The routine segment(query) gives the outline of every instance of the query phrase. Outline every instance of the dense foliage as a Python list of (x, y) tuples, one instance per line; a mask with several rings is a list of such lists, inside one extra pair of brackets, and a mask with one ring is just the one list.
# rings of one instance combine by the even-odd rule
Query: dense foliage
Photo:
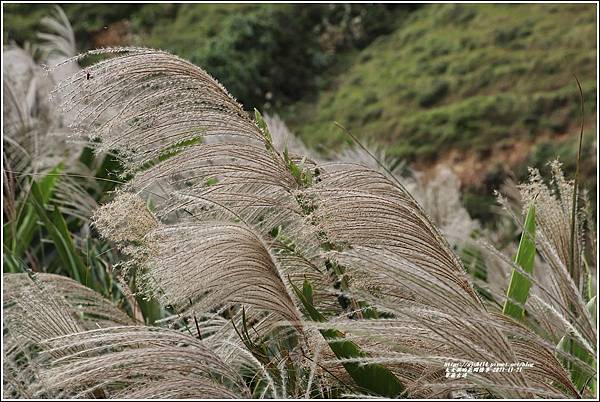
[[(109, 8), (99, 6), (71, 4), (65, 7), (65, 12), (73, 18), (75, 34), (81, 42), (94, 45), (93, 35), (100, 33), (112, 23), (121, 20), (130, 20), (141, 44), (166, 49), (184, 55), (194, 63), (206, 66), (208, 71), (226, 85), (235, 97), (249, 107), (262, 107), (269, 101), (279, 106), (289, 104), (315, 92), (323, 83), (323, 72), (335, 62), (333, 56), (342, 51), (364, 47), (379, 35), (389, 33), (407, 12), (418, 7), (414, 5), (344, 4), (286, 5), (230, 4), (209, 4), (201, 6), (186, 4), (117, 5)], [(33, 32), (39, 19), (49, 9), (27, 5), (12, 5), (7, 7), (8, 24), (5, 30), (7, 38), (21, 43), (25, 40), (34, 40)]]

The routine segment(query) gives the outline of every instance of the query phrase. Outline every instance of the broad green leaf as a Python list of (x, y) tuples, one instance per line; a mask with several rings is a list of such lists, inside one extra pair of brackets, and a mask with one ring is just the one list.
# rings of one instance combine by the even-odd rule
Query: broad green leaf
[(45, 228), (53, 242), (60, 257), (64, 265), (69, 271), (72, 278), (87, 286), (94, 287), (89, 285), (93, 282), (93, 277), (87, 274), (86, 266), (78, 253), (64, 219), (58, 208), (54, 208), (51, 212), (46, 210), (42, 193), (37, 183), (33, 181), (31, 189), (32, 204), (38, 217), (43, 223)]
[[(391, 398), (400, 396), (404, 391), (404, 387), (395, 375), (388, 369), (382, 365), (376, 363), (363, 365), (353, 362), (346, 362), (342, 365), (359, 387), (380, 396)], [(369, 357), (366, 353), (362, 351), (358, 345), (351, 341), (344, 339), (345, 337), (343, 333), (335, 329), (325, 329), (320, 331), (324, 338), (328, 340), (331, 349), (339, 359), (351, 359)], [(313, 321), (324, 322), (326, 321), (323, 315), (313, 306), (312, 300), (312, 285), (305, 279), (302, 291), (292, 283), (293, 290), (300, 300), (310, 317)]]
[[(37, 216), (32, 204), (32, 196), (30, 191), (21, 208), (21, 212), (16, 220), (16, 227), (14, 230), (15, 236), (13, 239), (11, 228), (5, 225), (3, 229), (4, 231), (4, 244), (8, 249), (12, 250), (13, 255), (18, 259), (29, 246), (36, 230)], [(45, 204), (50, 199), (64, 167), (62, 162), (55, 167), (37, 183), (40, 194), (40, 198)]]
[[(535, 222), (535, 207), (532, 202), (528, 209), (515, 261), (516, 265), (520, 266), (522, 270), (529, 274), (533, 274), (534, 263), (534, 259), (536, 251), (535, 240), (535, 233), (536, 229)], [(507, 293), (507, 296), (503, 310), (504, 314), (512, 317), (518, 320), (522, 319), (524, 312), (523, 307), (528, 297), (531, 284), (530, 280), (515, 269), (513, 269)]]

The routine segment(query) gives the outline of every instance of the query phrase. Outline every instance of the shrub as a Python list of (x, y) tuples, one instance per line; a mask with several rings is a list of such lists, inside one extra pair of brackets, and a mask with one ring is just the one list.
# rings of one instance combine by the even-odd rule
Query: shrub
[(448, 93), (449, 85), (447, 81), (441, 80), (433, 80), (430, 84), (423, 88), (419, 94), (418, 102), (420, 106), (424, 107), (428, 107), (433, 105), (439, 102)]

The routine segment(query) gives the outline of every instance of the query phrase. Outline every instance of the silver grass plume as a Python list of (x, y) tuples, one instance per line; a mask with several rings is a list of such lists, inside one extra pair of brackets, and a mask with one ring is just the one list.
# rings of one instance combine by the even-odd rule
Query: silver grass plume
[[(561, 165), (557, 160), (550, 164), (552, 176), (550, 186), (544, 183), (539, 171), (535, 169), (530, 170), (530, 182), (519, 186), (523, 204), (535, 200), (541, 207), (535, 219), (542, 235), (541, 252), (547, 260), (553, 259), (549, 256), (553, 252), (564, 266), (569, 266), (570, 220), (570, 212), (572, 208), (573, 183), (566, 180), (562, 172)], [(583, 242), (582, 211), (577, 211), (575, 223), (575, 254), (573, 263), (574, 271), (570, 273), (577, 287), (583, 290), (585, 274), (582, 261)]]
[[(402, 275), (401, 279), (394, 278), (390, 285), (386, 286), (391, 276), (390, 266), (397, 259), (392, 255), (387, 255), (379, 249), (354, 264), (344, 259), (343, 265), (350, 267), (356, 266), (369, 271), (371, 276), (356, 272), (351, 272), (356, 279), (353, 285), (355, 290), (362, 291), (361, 297), (380, 307), (385, 311), (406, 315), (405, 311), (399, 312), (398, 306), (407, 303), (408, 308), (412, 309), (420, 305), (426, 307), (411, 318), (413, 324), (408, 328), (415, 333), (407, 333), (405, 338), (397, 343), (407, 345), (412, 344), (419, 331), (415, 324), (420, 321), (423, 313), (437, 315), (435, 308), (441, 308), (447, 312), (449, 308), (456, 306), (452, 313), (456, 320), (459, 315), (464, 315), (461, 321), (466, 334), (459, 338), (463, 344), (467, 343), (466, 336), (472, 336), (468, 341), (472, 344), (477, 344), (483, 337), (492, 335), (485, 328), (473, 328), (478, 331), (469, 334), (468, 328), (474, 319), (473, 314), (483, 322), (504, 318), (500, 317), (490, 316), (483, 311), (472, 310), (464, 307), (458, 300), (449, 303), (448, 296), (453, 293), (452, 287), (448, 287), (445, 279), (440, 280), (433, 277), (429, 277), (415, 264), (410, 270), (406, 261), (401, 264), (405, 267), (400, 271), (391, 271)], [(456, 225), (457, 221), (463, 221), (472, 222), (460, 204), (459, 197), (459, 184), (453, 175), (448, 171), (441, 171), (438, 177), (427, 185), (417, 182), (402, 180), (411, 188), (415, 195), (421, 201), (433, 220), (450, 234), (459, 237), (462, 232), (463, 239), (457, 239), (463, 243), (477, 226), (476, 224), (457, 232), (457, 228), (465, 225)], [(529, 333), (527, 341), (511, 341), (510, 349), (522, 352), (521, 356), (526, 356), (537, 364), (553, 366), (558, 374), (557, 380), (573, 390), (569, 379), (552, 354), (552, 346)], [(379, 224), (365, 225), (367, 224), (354, 225), (351, 217), (372, 217), (372, 209), (381, 207), (381, 200), (369, 203), (371, 213), (361, 213), (357, 205), (356, 209), (344, 217), (343, 208), (330, 211), (330, 215), (340, 219), (340, 223), (348, 225), (339, 233), (348, 234), (352, 237), (357, 235), (356, 228), (364, 227), (366, 231), (373, 226), (382, 226), (390, 229), (390, 232), (407, 233), (413, 233), (393, 228), (393, 222), (388, 218), (383, 226), (384, 218)], [(533, 378), (540, 383), (537, 388), (513, 384), (512, 391), (501, 383), (506, 381), (506, 377), (495, 383), (486, 383), (487, 387), (500, 393), (513, 392), (517, 395), (521, 392), (532, 392), (539, 395), (556, 396), (561, 395), (550, 387), (545, 378), (546, 374), (542, 369), (538, 376)], [(405, 349), (402, 357), (396, 361), (417, 362), (421, 359), (429, 365), (437, 360), (431, 356), (422, 356), (429, 350), (444, 350), (445, 354), (438, 356), (437, 361), (445, 361), (452, 358), (451, 347), (435, 346), (429, 343), (424, 343), (418, 355), (407, 354)], [(354, 153), (342, 156), (342, 160), (346, 159), (346, 165), (354, 160), (361, 162), (377, 170), (382, 170), (373, 157), (377, 152), (368, 152), (359, 147)], [(435, 394), (435, 387), (440, 388), (443, 393), (449, 389), (448, 383), (428, 384), (421, 379), (422, 384), (418, 384), (411, 390), (416, 394), (433, 396), (441, 394)], [(515, 358), (515, 355), (497, 354), (504, 348), (500, 347), (492, 352), (493, 348), (484, 355), (473, 354), (473, 360), (498, 360)], [(342, 252), (342, 255), (357, 255), (364, 254), (367, 250), (356, 252), (357, 247), (347, 237), (340, 242), (353, 251)], [(497, 343), (507, 348), (509, 341), (498, 334)], [(508, 325), (501, 329), (512, 338), (513, 330), (508, 320)], [(446, 335), (440, 337), (440, 342), (447, 342), (448, 337), (453, 337), (452, 333), (442, 332)], [(469, 354), (464, 352), (464, 348), (460, 348), (453, 353), (461, 354), (464, 360)], [(332, 186), (325, 180), (319, 183), (330, 192)], [(367, 267), (379, 260), (382, 263), (370, 271)], [(378, 343), (374, 354), (382, 354), (382, 344)], [(347, 182), (352, 183), (353, 191), (358, 181), (354, 177)], [(538, 356), (530, 350), (543, 350), (545, 354)], [(348, 202), (355, 201), (354, 194), (348, 193)], [(460, 383), (455, 385), (456, 392), (466, 386)], [(382, 300), (390, 299), (390, 304), (386, 306), (381, 306)], [(407, 384), (415, 380), (409, 377), (403, 379)], [(321, 213), (329, 213), (320, 206), (317, 210)], [(369, 341), (361, 338), (361, 344), (368, 345)], [(386, 354), (393, 353), (392, 349), (384, 349)], [(331, 203), (337, 208), (344, 203)], [(388, 177), (389, 167), (382, 175)], [(366, 332), (368, 338), (373, 337), (373, 333)], [(483, 327), (490, 325), (498, 326), (493, 321)], [(395, 342), (389, 341), (385, 342), (391, 346)], [(393, 359), (385, 359), (382, 361), (393, 362)], [(377, 333), (376, 337), (386, 338)], [(407, 282), (411, 285), (399, 286)], [(423, 329), (422, 335), (426, 334), (427, 330)], [(392, 213), (381, 215), (388, 217)], [(463, 210), (462, 215), (455, 215)], [(378, 241), (368, 236), (369, 240)], [(417, 249), (412, 245), (412, 252)], [(425, 288), (416, 291), (420, 286)], [(386, 160), (380, 155), (380, 160)], [(445, 197), (442, 203), (440, 197)], [(423, 242), (424, 245), (432, 242)], [(501, 392), (498, 387), (504, 388)], [(391, 248), (386, 244), (386, 249)], [(354, 226), (354, 230), (349, 229)], [(460, 219), (465, 217), (469, 219)], [(454, 193), (455, 197), (451, 198)], [(425, 390), (430, 387), (429, 391)]]
[[(305, 275), (320, 281), (315, 297), (318, 308), (328, 306), (328, 314), (338, 314), (326, 324), (303, 322), (299, 330), (309, 333), (320, 326), (335, 325), (368, 351), (371, 357), (358, 359), (362, 364), (374, 360), (390, 367), (407, 384), (411, 395), (436, 395), (463, 390), (481, 390), (505, 397), (553, 396), (575, 393), (569, 379), (549, 348), (539, 337), (519, 324), (489, 312), (472, 287), (458, 258), (415, 200), (397, 181), (383, 174), (353, 164), (322, 164), (277, 151), (267, 130), (251, 120), (224, 88), (199, 68), (165, 52), (136, 48), (92, 50), (110, 57), (88, 69), (91, 79), (79, 73), (61, 84), (56, 91), (75, 128), (102, 140), (98, 149), (118, 151), (134, 178), (127, 190), (155, 201), (159, 226), (134, 241), (147, 248), (146, 267), (159, 288), (182, 309), (184, 298), (193, 298), (190, 310), (197, 308), (204, 316), (220, 311), (223, 302), (240, 303), (292, 322), (298, 313), (287, 289), (287, 274), (292, 283)], [(478, 375), (454, 383), (443, 378), (444, 361), (535, 361), (537, 371), (504, 374), (497, 377)], [(54, 380), (69, 384), (68, 376), (61, 374), (75, 369), (105, 370), (113, 379), (123, 378), (105, 354), (75, 361), (67, 357), (62, 371), (53, 371)], [(367, 320), (350, 318), (363, 301), (392, 317)], [(334, 308), (341, 295), (351, 299), (350, 306)], [(331, 272), (332, 263), (345, 268), (342, 274)], [(319, 349), (305, 336), (312, 355)], [(217, 334), (228, 334), (224, 319)], [(343, 288), (334, 288), (335, 281), (346, 283)], [(82, 385), (85, 392), (98, 383)], [(278, 385), (287, 391), (284, 377)], [(253, 322), (265, 318), (255, 313)], [(285, 360), (280, 358), (275, 365), (280, 368)], [(252, 338), (257, 341), (263, 338), (264, 332)], [(374, 286), (361, 286), (360, 280)], [(213, 335), (204, 342), (216, 341)]]
[(31, 398), (37, 396), (53, 397), (57, 395), (39, 383), (40, 370), (48, 358), (59, 358), (65, 353), (53, 352), (44, 358), (40, 353), (40, 346), (43, 341), (74, 333), (81, 334), (84, 330), (135, 324), (130, 318), (97, 293), (73, 280), (59, 275), (38, 273), (32, 276), (24, 274), (3, 274), (3, 355), (4, 381), (3, 388), (6, 396)]
[[(16, 204), (27, 191), (31, 177), (38, 180), (60, 163), (65, 165), (53, 196), (55, 201), (65, 213), (75, 216), (85, 221), (97, 206), (94, 200), (75, 178), (88, 178), (85, 184), (93, 187), (96, 183), (89, 168), (78, 161), (79, 156), (88, 141), (73, 141), (70, 137), (71, 133), (65, 125), (62, 116), (53, 103), (48, 98), (52, 88), (64, 75), (49, 75), (44, 69), (44, 65), (38, 65), (26, 51), (16, 46), (10, 46), (3, 49), (3, 91), (4, 96), (3, 111), (3, 142), (5, 151), (3, 155), (4, 191), (5, 198), (9, 200), (6, 209), (11, 219), (11, 205)], [(53, 37), (56, 41), (71, 41), (73, 33), (69, 24), (63, 20), (65, 15), (57, 9), (59, 19), (45, 18), (44, 23), (56, 31)], [(61, 60), (72, 55), (76, 51), (72, 48), (69, 54), (54, 51), (56, 43), (47, 43), (44, 48), (46, 52), (42, 62), (49, 64), (58, 63), (57, 58)], [(69, 75), (79, 70), (79, 66), (71, 65), (67, 72)]]
[(305, 156), (315, 160), (319, 157), (310, 149), (306, 146), (302, 140), (292, 133), (283, 120), (277, 115), (273, 115), (265, 114), (264, 118), (269, 128), (269, 130), (272, 136), (272, 141), (275, 148), (281, 152), (283, 152), (285, 148), (292, 154), (300, 156), (300, 157)]
[[(546, 185), (537, 169), (531, 169), (529, 182), (517, 187), (518, 193), (517, 199), (510, 200), (501, 196), (499, 200), (505, 211), (517, 220), (523, 205), (533, 201), (538, 205), (540, 210), (536, 216), (538, 235), (537, 245), (545, 268), (545, 274), (535, 278), (540, 284), (539, 288), (545, 292), (539, 295), (551, 307), (565, 317), (572, 315), (567, 321), (573, 321), (573, 317), (588, 317), (584, 320), (586, 327), (585, 332), (594, 345), (595, 332), (585, 305), (586, 301), (581, 298), (586, 294), (595, 293), (593, 288), (596, 275), (596, 267), (592, 264), (596, 259), (593, 229), (584, 212), (585, 204), (576, 215), (576, 226), (574, 271), (569, 273), (568, 256), (573, 183), (566, 181), (562, 172), (561, 165), (557, 160), (549, 164), (551, 168), (551, 180)], [(555, 319), (552, 325), (561, 325)]]
[(571, 353), (560, 350), (558, 345), (562, 337), (576, 341), (592, 356), (597, 356), (597, 326), (595, 317), (587, 305), (596, 292), (595, 285), (597, 275), (595, 237), (593, 225), (585, 213), (586, 204), (585, 193), (582, 197), (583, 203), (576, 215), (576, 227), (574, 268), (570, 273), (568, 256), (573, 187), (573, 182), (565, 179), (559, 162), (554, 161), (550, 163), (551, 177), (548, 183), (544, 182), (538, 170), (531, 169), (529, 182), (518, 186), (518, 199), (514, 200), (512, 209), (507, 198), (499, 198), (507, 212), (511, 213), (529, 202), (535, 202), (540, 212), (536, 216), (538, 231), (537, 245), (541, 258), (534, 274), (530, 279), (533, 284), (529, 306), (529, 319), (534, 327), (550, 342), (557, 345), (557, 355), (569, 361), (590, 375), (594, 375), (595, 368), (587, 362), (582, 361)]
[(62, 398), (67, 397), (153, 398), (186, 398), (191, 397), (230, 398), (248, 396), (248, 388), (232, 368), (194, 337), (171, 330), (140, 326), (97, 293), (68, 278), (50, 274), (5, 274), (3, 278), (4, 288), (4, 391), (7, 396), (31, 398), (48, 397)]
[(394, 179), (400, 181), (404, 187), (417, 201), (427, 215), (453, 247), (461, 248), (465, 246), (473, 232), (481, 227), (479, 222), (470, 217), (461, 200), (461, 184), (459, 179), (448, 167), (442, 166), (438, 168), (434, 177), (427, 181), (423, 179), (421, 172), (409, 170), (403, 162), (396, 158), (390, 157), (383, 147), (368, 144), (363, 148), (356, 144), (350, 147), (346, 147), (336, 154), (325, 158), (307, 147), (300, 138), (293, 134), (282, 119), (277, 115), (264, 115), (272, 136), (274, 146), (281, 151), (287, 148), (293, 154), (307, 157), (321, 165), (330, 162), (356, 164), (378, 171), (385, 175), (392, 175)]
[(46, 58), (50, 66), (57, 64), (67, 58), (74, 57), (77, 53), (75, 37), (70, 21), (60, 6), (54, 6), (54, 16), (46, 16), (41, 19), (40, 23), (44, 28), (46, 32), (40, 32), (36, 35), (44, 42), (40, 48), (46, 52)]
[[(48, 340), (42, 343), (48, 353), (66, 353), (64, 357), (54, 360), (51, 368), (43, 373), (42, 381), (46, 389), (62, 392), (65, 396), (78, 397), (90, 394), (113, 398), (196, 398), (201, 396), (211, 398), (240, 398), (249, 396), (249, 391), (242, 378), (201, 342), (195, 338), (173, 330), (140, 326), (126, 326), (107, 329), (98, 329)], [(65, 352), (74, 348), (81, 351), (73, 355)]]
[(391, 250), (411, 262), (418, 263), (422, 269), (443, 277), (465, 291), (474, 302), (478, 303), (478, 298), (465, 277), (463, 268), (458, 259), (447, 246), (439, 232), (426, 217), (412, 196), (382, 174), (357, 166), (353, 168), (335, 171), (331, 165), (331, 173), (323, 176), (322, 180), (311, 189), (307, 190), (308, 195), (316, 198), (317, 207), (315, 213), (319, 228), (327, 234), (329, 240), (336, 243), (365, 246), (374, 248)]
[[(396, 326), (388, 334), (377, 320), (349, 321), (347, 331), (355, 328), (369, 338), (382, 339), (372, 353), (382, 355), (381, 343), (397, 347), (418, 363), (429, 362), (424, 367), (435, 367), (426, 351), (437, 350), (439, 354), (435, 360), (439, 362), (456, 360), (513, 362), (522, 360), (522, 344), (528, 345), (528, 350), (540, 350), (540, 356), (527, 356), (529, 361), (552, 368), (556, 375), (555, 380), (573, 391), (569, 378), (553, 355), (551, 347), (526, 330), (519, 330), (519, 335), (525, 339), (513, 340), (516, 327), (509, 321), (499, 325), (497, 317), (489, 313), (470, 286), (459, 261), (439, 238), (439, 233), (426, 219), (411, 199), (383, 175), (358, 168), (351, 171), (340, 171), (324, 177), (320, 183), (309, 190), (316, 199), (319, 225), (329, 241), (340, 246), (341, 250), (332, 251), (332, 257), (351, 272), (362, 272), (368, 276), (365, 281), (379, 288), (370, 296), (371, 289), (358, 293), (358, 297), (397, 317), (408, 316), (412, 324)], [(477, 384), (503, 395), (522, 396), (531, 395), (555, 395), (559, 393), (546, 378), (525, 373), (501, 378)], [(403, 326), (418, 337), (430, 341), (422, 344), (409, 341), (399, 342), (397, 329)], [(417, 383), (415, 392), (433, 392), (435, 385), (444, 388), (445, 382), (438, 384)], [(465, 390), (476, 386), (471, 382), (462, 385)], [(425, 361), (415, 358), (425, 355)]]
[[(163, 294), (170, 304), (179, 308), (202, 302), (201, 311), (220, 307), (230, 300), (221, 298), (229, 285), (239, 283), (242, 294), (229, 293), (239, 302), (243, 300), (245, 304), (273, 308), (274, 304), (259, 293), (272, 288), (271, 296), (283, 295), (278, 302), (280, 316), (289, 321), (298, 322), (298, 315), (284, 283), (284, 277), (255, 228), (212, 222), (215, 218), (240, 219), (254, 223), (263, 218), (262, 212), (280, 207), (291, 199), (289, 188), (296, 186), (296, 181), (286, 168), (284, 161), (264, 146), (264, 134), (222, 87), (202, 70), (167, 53), (143, 49), (116, 49), (108, 53), (125, 53), (119, 57), (110, 58), (88, 69), (91, 79), (84, 75), (76, 75), (60, 85), (56, 94), (67, 101), (64, 107), (73, 118), (73, 127), (94, 127), (91, 135), (103, 138), (99, 149), (110, 150), (115, 148), (124, 159), (128, 172), (137, 172), (130, 188), (156, 199), (155, 215), (163, 223), (153, 230), (150, 216), (142, 201), (136, 202), (133, 194), (122, 194), (96, 214), (95, 222), (101, 233), (118, 242), (129, 241), (128, 251), (138, 248), (138, 254), (148, 260), (150, 290)], [(255, 276), (248, 276), (248, 271), (231, 269), (227, 276), (221, 273), (231, 267), (226, 256), (233, 257), (239, 243), (248, 244), (249, 260), (239, 260), (240, 267), (256, 265)], [(192, 253), (215, 251), (215, 259), (206, 261), (183, 254), (181, 246), (174, 248), (179, 238), (188, 238), (184, 251)], [(283, 223), (296, 213), (291, 207), (281, 213), (275, 212), (270, 219)], [(215, 236), (220, 229), (229, 231), (229, 236)], [(164, 102), (165, 97), (173, 97), (176, 102)], [(209, 180), (217, 181), (207, 186)], [(159, 194), (161, 188), (168, 189)], [(271, 223), (261, 225), (271, 227)]]

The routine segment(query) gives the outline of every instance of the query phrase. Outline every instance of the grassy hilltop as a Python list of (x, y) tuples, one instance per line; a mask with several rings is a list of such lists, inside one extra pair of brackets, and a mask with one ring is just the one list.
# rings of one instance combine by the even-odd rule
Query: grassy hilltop
[(570, 6), (522, 5), (515, 6), (497, 5), (437, 5), (417, 10), (392, 34), (381, 37), (374, 43), (357, 54), (327, 90), (318, 94), (315, 101), (300, 102), (289, 116), (301, 135), (309, 140), (328, 145), (340, 144), (344, 136), (327, 122), (337, 120), (363, 136), (387, 143), (394, 154), (409, 159), (434, 157), (451, 147), (485, 152), (492, 144), (508, 145), (513, 138), (527, 139), (544, 134), (564, 134), (577, 122), (578, 94), (572, 74), (578, 75), (584, 86), (588, 110), (595, 110), (596, 20), (591, 7)]
[[(579, 93), (573, 75), (578, 75), (584, 89), (587, 137), (583, 152), (588, 187), (595, 186), (595, 166), (593, 141), (596, 129), (596, 19), (594, 7), (585, 5), (436, 5), (424, 7), (412, 13), (393, 33), (380, 37), (368, 47), (352, 55), (329, 86), (313, 98), (300, 101), (286, 110), (285, 116), (290, 125), (308, 144), (321, 144), (323, 150), (337, 149), (347, 138), (331, 121), (337, 121), (367, 141), (385, 145), (390, 154), (417, 163), (418, 168), (428, 170), (438, 159), (453, 167), (465, 184), (478, 192), (488, 193), (504, 179), (509, 169), (521, 176), (528, 165), (545, 169), (546, 162), (558, 156), (570, 170), (574, 169), (580, 113)], [(477, 204), (479, 199), (471, 194), (470, 203)]]

